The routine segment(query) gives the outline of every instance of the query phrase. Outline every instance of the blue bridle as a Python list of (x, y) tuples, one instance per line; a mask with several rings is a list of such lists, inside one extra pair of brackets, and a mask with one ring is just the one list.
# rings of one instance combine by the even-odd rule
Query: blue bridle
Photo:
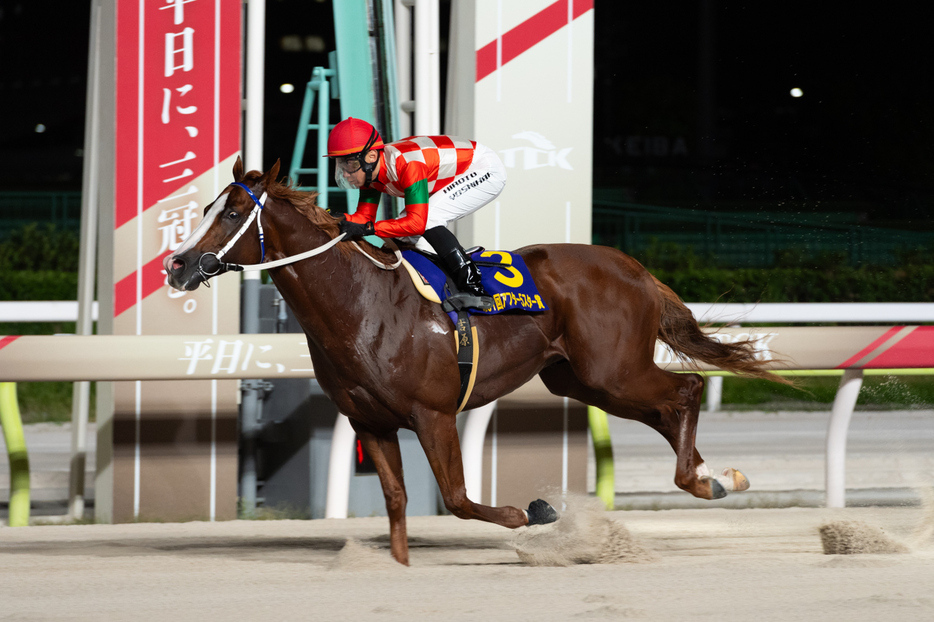
[[(259, 235), (259, 239), (261, 247), (261, 257), (260, 261), (265, 258), (264, 238), (264, 234), (261, 222), (261, 213), (264, 208), (264, 204), (244, 183), (238, 182), (231, 182), (229, 186), (237, 186), (243, 189), (253, 201), (259, 209), (259, 213), (257, 216), (257, 220)], [(263, 201), (266, 197), (265, 191), (263, 195)]]

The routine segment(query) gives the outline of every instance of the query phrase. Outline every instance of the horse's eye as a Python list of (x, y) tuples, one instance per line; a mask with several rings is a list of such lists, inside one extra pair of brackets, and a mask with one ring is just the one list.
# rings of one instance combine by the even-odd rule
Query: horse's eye
[(239, 213), (235, 211), (230, 211), (227, 217), (232, 220), (235, 220), (239, 218)]

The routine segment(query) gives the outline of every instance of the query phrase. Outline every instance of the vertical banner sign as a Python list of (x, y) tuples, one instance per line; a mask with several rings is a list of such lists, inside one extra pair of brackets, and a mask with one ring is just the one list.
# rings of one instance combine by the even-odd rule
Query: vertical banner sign
[[(124, 335), (183, 334), (200, 335), (209, 344), (212, 335), (239, 332), (239, 277), (229, 274), (193, 292), (178, 292), (168, 287), (162, 261), (198, 225), (205, 207), (232, 181), (231, 169), (239, 151), (241, 84), (241, 0), (115, 0), (115, 45), (112, 242), (103, 252), (113, 249), (111, 261), (102, 261), (99, 287), (112, 287), (109, 304), (111, 333)], [(112, 449), (112, 489), (97, 497), (113, 504), (98, 514), (117, 522), (151, 519), (231, 519), (236, 517), (237, 447), (237, 383), (233, 379), (177, 382), (122, 382), (113, 384)], [(223, 353), (218, 352), (214, 366), (224, 366)]]
[[(476, 0), (471, 16), (468, 8), (456, 9), (457, 31), (457, 84), (453, 87), (457, 98), (471, 97), (473, 106), (457, 106), (451, 133), (464, 133), (494, 149), (503, 161), (508, 176), (505, 188), (497, 201), (458, 223), (458, 233), (464, 243), (507, 250), (534, 243), (591, 243), (593, 102), (593, 0)], [(472, 73), (464, 61), (469, 53), (472, 57)]]

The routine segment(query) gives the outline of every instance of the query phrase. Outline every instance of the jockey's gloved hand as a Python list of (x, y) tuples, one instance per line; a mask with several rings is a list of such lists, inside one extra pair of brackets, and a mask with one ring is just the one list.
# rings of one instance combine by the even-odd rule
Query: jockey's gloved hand
[(376, 233), (372, 222), (360, 223), (356, 223), (345, 219), (340, 222), (339, 227), (341, 233), (347, 234), (345, 239), (360, 238), (367, 235), (372, 235)]

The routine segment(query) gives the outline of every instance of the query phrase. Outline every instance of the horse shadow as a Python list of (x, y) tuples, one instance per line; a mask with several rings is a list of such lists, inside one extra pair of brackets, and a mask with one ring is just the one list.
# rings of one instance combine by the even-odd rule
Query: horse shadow
[[(7, 555), (70, 556), (85, 556), (101, 558), (167, 556), (213, 557), (245, 561), (309, 563), (330, 561), (345, 547), (350, 537), (319, 536), (278, 537), (236, 536), (167, 536), (100, 538), (88, 540), (14, 542), (0, 543), (0, 552)], [(435, 537), (409, 537), (410, 548), (429, 552), (510, 550), (506, 541), (489, 538)], [(387, 534), (371, 537), (354, 538), (366, 547), (390, 554), (390, 540)], [(454, 565), (502, 565), (502, 562), (490, 563), (454, 563)]]

